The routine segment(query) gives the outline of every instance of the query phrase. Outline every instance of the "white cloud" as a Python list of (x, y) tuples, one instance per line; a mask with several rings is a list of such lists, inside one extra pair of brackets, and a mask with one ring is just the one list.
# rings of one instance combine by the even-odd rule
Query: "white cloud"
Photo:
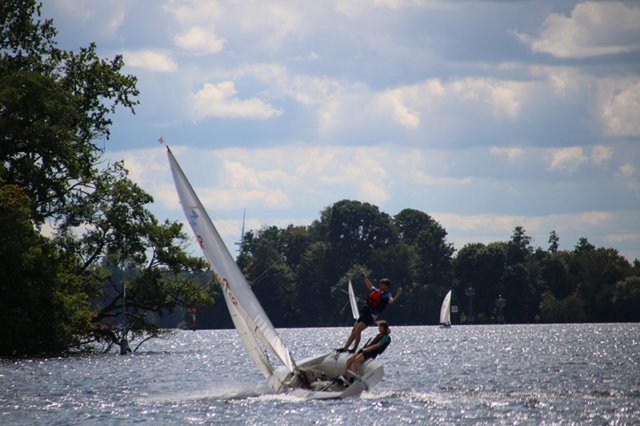
[(173, 59), (168, 54), (160, 52), (145, 50), (147, 51), (133, 51), (123, 52), (124, 61), (126, 65), (135, 68), (139, 68), (159, 72), (173, 72), (177, 70), (177, 65)]
[(591, 158), (592, 162), (597, 165), (601, 165), (612, 158), (613, 154), (613, 149), (609, 147), (601, 145), (597, 145), (592, 149)]
[(636, 137), (640, 136), (640, 81), (636, 80), (616, 93), (611, 93), (609, 99), (605, 99), (604, 102), (602, 114), (608, 133), (613, 136), (624, 137)]
[(188, 26), (200, 24), (209, 24), (216, 20), (220, 14), (220, 8), (217, 1), (213, 0), (170, 0), (163, 8), (173, 14), (177, 21), (183, 25)]
[(469, 177), (459, 178), (455, 178), (436, 176), (429, 175), (420, 170), (418, 170), (413, 173), (415, 183), (423, 185), (433, 186), (450, 185), (468, 185), (473, 183), (473, 179)]
[(545, 231), (549, 232), (553, 229), (558, 231), (577, 230), (594, 227), (602, 227), (614, 219), (613, 215), (609, 212), (596, 211), (592, 212), (535, 216), (509, 215), (467, 215), (440, 213), (433, 213), (435, 217), (447, 224), (451, 228), (473, 231), (483, 231), (498, 232), (509, 234), (516, 226), (521, 225), (529, 232), (536, 233)]
[(446, 7), (446, 2), (435, 0), (336, 0), (335, 5), (336, 12), (349, 18), (354, 18), (368, 10), (377, 8), (395, 10), (405, 8), (441, 8)]
[(437, 79), (429, 79), (417, 84), (398, 87), (381, 93), (378, 97), (378, 104), (390, 110), (393, 120), (405, 127), (414, 129), (423, 124), (428, 125), (439, 116), (452, 114), (458, 105), (481, 112), (488, 110), (495, 119), (515, 120), (518, 116), (521, 102), (526, 92), (526, 84), (512, 81), (503, 81), (487, 78), (463, 78), (444, 83)]
[(237, 25), (243, 32), (257, 34), (256, 39), (271, 49), (279, 48), (285, 39), (292, 34), (304, 34), (313, 21), (312, 17), (304, 14), (305, 8), (295, 2), (290, 3), (272, 2), (266, 2), (258, 0), (251, 3), (250, 7), (253, 13), (246, 13), (246, 4), (243, 4), (239, 9), (234, 11), (238, 21)]
[(584, 163), (589, 159), (585, 156), (581, 147), (569, 147), (550, 150), (547, 158), (549, 171), (562, 171), (570, 173), (574, 172)]
[(514, 163), (523, 158), (525, 152), (523, 148), (513, 147), (490, 147), (490, 153), (494, 155), (498, 155), (506, 157), (509, 163)]
[(98, 2), (91, 0), (57, 0), (50, 5), (65, 16), (71, 18), (76, 22), (85, 27), (90, 29), (92, 33), (110, 39), (117, 37), (119, 31), (126, 17), (127, 1), (115, 0), (108, 2)]
[(631, 177), (635, 175), (635, 169), (632, 165), (628, 163), (624, 163), (624, 164), (620, 166), (618, 170), (618, 174), (622, 177), (627, 178)]
[(213, 32), (214, 31), (201, 27), (193, 27), (188, 30), (175, 36), (174, 39), (176, 46), (186, 50), (198, 53), (210, 53), (215, 54), (220, 52), (223, 48), (225, 40), (217, 37)]
[(202, 89), (194, 94), (192, 94), (193, 116), (194, 121), (209, 117), (246, 118), (268, 119), (279, 116), (283, 113), (268, 103), (257, 98), (243, 99), (236, 98), (237, 91), (233, 82), (228, 81), (217, 83), (218, 84), (206, 83)]
[(636, 192), (640, 191), (640, 181), (638, 180), (636, 168), (629, 163), (625, 163), (618, 168), (618, 176), (622, 179), (629, 189)]
[(532, 50), (536, 52), (547, 53), (560, 58), (582, 58), (629, 52), (640, 50), (640, 6), (618, 2), (589, 2), (576, 4), (569, 17), (559, 14), (552, 13), (546, 18), (539, 36), (535, 37), (517, 33), (519, 39), (530, 46)]

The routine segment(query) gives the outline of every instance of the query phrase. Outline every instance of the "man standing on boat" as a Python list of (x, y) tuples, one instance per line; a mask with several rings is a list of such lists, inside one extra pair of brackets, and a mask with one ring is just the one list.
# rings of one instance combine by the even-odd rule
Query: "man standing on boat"
[[(344, 346), (336, 351), (341, 352), (355, 352), (360, 342), (362, 331), (369, 325), (374, 323), (386, 308), (388, 306), (395, 303), (402, 292), (402, 287), (398, 290), (395, 297), (390, 294), (391, 281), (387, 278), (380, 279), (379, 288), (376, 288), (366, 276), (361, 272), (361, 277), (368, 288), (370, 292), (365, 305), (360, 309), (360, 316), (356, 321), (352, 329), (351, 333)], [(353, 349), (348, 349), (353, 342)]]

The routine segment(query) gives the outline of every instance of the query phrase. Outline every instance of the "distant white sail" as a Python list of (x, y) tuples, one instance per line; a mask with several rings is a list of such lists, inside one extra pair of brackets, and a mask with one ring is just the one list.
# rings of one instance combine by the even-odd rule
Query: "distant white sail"
[(272, 376), (274, 369), (261, 349), (259, 343), (276, 355), (289, 371), (294, 371), (296, 366), (288, 349), (277, 333), (275, 329), (228, 250), (219, 234), (183, 172), (169, 148), (166, 149), (176, 189), (185, 214), (190, 224), (197, 241), (206, 257), (212, 266), (222, 287), (225, 300), (235, 326), (248, 352), (266, 379)]
[(442, 302), (440, 314), (440, 324), (447, 326), (451, 326), (451, 308), (450, 310), (452, 290), (449, 290)]
[(356, 299), (351, 280), (350, 279), (348, 283), (348, 287), (349, 299), (353, 318), (357, 320), (360, 317)]

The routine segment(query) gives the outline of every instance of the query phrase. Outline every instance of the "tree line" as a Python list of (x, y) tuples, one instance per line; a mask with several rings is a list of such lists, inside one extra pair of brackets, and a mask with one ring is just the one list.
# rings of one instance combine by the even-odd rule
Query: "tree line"
[[(640, 321), (640, 262), (636, 259), (632, 264), (612, 248), (597, 248), (581, 237), (573, 250), (559, 250), (559, 237), (555, 231), (550, 232), (547, 248), (534, 248), (523, 227), (517, 225), (508, 241), (467, 244), (457, 251), (447, 240), (447, 231), (428, 214), (414, 209), (405, 209), (393, 217), (381, 211), (375, 205), (351, 200), (342, 200), (324, 209), (319, 218), (309, 226), (268, 227), (245, 235), (237, 261), (266, 311), (276, 326), (288, 327), (345, 325), (351, 322), (347, 300), (347, 284), (350, 278), (361, 301), (368, 295), (358, 273), (362, 267), (372, 279), (390, 278), (394, 286), (392, 293), (401, 285), (407, 291), (385, 315), (394, 324), (438, 324), (441, 301), (448, 290), (453, 290), (453, 303), (459, 310), (452, 316), (457, 323), (499, 323)], [(202, 325), (214, 327), (231, 326), (221, 303), (201, 313)]]

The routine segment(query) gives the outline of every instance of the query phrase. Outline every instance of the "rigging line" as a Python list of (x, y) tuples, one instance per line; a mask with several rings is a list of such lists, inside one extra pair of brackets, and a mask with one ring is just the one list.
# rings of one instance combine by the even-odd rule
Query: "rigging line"
[(250, 286), (251, 287), (257, 283), (264, 275), (278, 263), (278, 261), (274, 261), (272, 264), (255, 279), (251, 281)]

